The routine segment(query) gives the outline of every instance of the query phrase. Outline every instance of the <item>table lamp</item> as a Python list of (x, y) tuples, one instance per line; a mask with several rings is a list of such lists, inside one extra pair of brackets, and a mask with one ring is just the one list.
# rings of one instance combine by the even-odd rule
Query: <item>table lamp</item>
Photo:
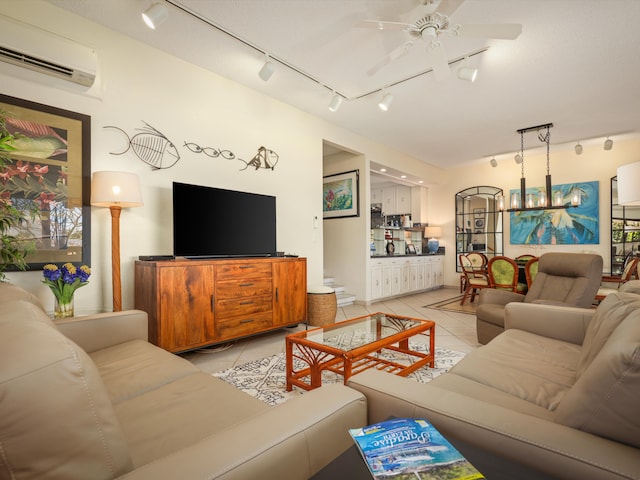
[(112, 273), (113, 307), (114, 312), (122, 310), (121, 278), (120, 269), (120, 244), (119, 221), (122, 208), (138, 207), (143, 205), (141, 190), (138, 176), (132, 173), (107, 171), (93, 172), (91, 188), (91, 205), (110, 208), (112, 222), (111, 226), (112, 240)]
[(439, 242), (437, 238), (438, 237), (442, 236), (442, 228), (437, 226), (427, 226), (424, 233), (425, 238), (429, 238), (427, 245), (430, 254), (435, 254), (439, 247)]
[(618, 205), (629, 206), (640, 205), (640, 162), (623, 165), (617, 168), (617, 183)]

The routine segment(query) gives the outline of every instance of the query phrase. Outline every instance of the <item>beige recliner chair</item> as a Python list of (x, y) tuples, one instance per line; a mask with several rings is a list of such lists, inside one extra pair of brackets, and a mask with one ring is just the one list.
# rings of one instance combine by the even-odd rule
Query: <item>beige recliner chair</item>
[(477, 337), (479, 343), (486, 344), (504, 330), (504, 308), (507, 303), (514, 302), (538, 303), (585, 308), (590, 308), (594, 301), (596, 293), (600, 285), (603, 267), (603, 260), (601, 256), (593, 254), (587, 254), (551, 252), (542, 255), (539, 260), (538, 272), (526, 295), (502, 290), (490, 289), (482, 289), (480, 295), (476, 313), (477, 319)]

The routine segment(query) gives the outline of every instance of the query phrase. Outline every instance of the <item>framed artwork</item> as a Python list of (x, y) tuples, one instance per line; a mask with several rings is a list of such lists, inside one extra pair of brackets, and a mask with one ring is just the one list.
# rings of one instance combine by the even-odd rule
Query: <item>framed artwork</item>
[(355, 217), (359, 216), (359, 170), (355, 170), (326, 176), (323, 177), (323, 218), (336, 218)]
[(0, 94), (0, 111), (5, 120), (5, 127), (15, 138), (12, 144), (15, 148), (5, 166), (0, 166), (0, 197), (11, 201), (15, 207), (27, 213), (28, 221), (12, 234), (35, 245), (35, 250), (26, 257), (29, 269), (41, 269), (46, 263), (61, 263), (70, 262), (90, 265), (90, 116)]
[[(552, 186), (554, 191), (561, 191), (566, 205), (570, 205), (572, 196), (576, 192), (580, 192), (581, 202), (578, 207), (570, 207), (566, 209), (548, 210), (538, 210), (515, 212), (510, 212), (510, 244), (536, 244), (543, 245), (566, 244), (599, 244), (599, 181), (577, 183), (556, 185)], [(527, 193), (532, 193), (537, 196), (544, 187), (527, 188)], [(519, 192), (512, 189), (510, 193)]]
[(474, 217), (478, 218), (480, 217), (484, 218), (485, 213), (485, 209), (483, 208), (475, 208), (474, 210), (473, 208)]

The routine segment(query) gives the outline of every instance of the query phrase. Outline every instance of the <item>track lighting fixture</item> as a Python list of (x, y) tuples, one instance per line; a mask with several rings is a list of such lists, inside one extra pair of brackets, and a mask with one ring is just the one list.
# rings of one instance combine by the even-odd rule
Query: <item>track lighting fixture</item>
[(388, 111), (389, 108), (393, 100), (393, 95), (389, 93), (385, 93), (387, 94), (384, 94), (382, 99), (378, 104), (379, 108), (383, 111)]
[(607, 138), (604, 143), (604, 150), (608, 151), (612, 149), (613, 145), (613, 140), (607, 137)]
[(334, 92), (334, 94), (330, 102), (329, 106), (329, 110), (333, 112), (336, 112), (340, 107), (342, 103), (343, 99), (340, 95)]
[(574, 148), (575, 152), (577, 155), (581, 155), (583, 153), (583, 149), (582, 145), (578, 142), (575, 146)]
[(275, 71), (275, 67), (273, 63), (269, 60), (268, 55), (265, 61), (265, 62), (260, 70), (258, 74), (261, 79), (266, 82), (271, 78)]
[(167, 20), (168, 16), (168, 11), (167, 7), (163, 4), (159, 3), (154, 3), (146, 10), (142, 13), (142, 17), (146, 25), (151, 29), (155, 29), (165, 21)]
[(497, 168), (498, 163), (496, 159), (495, 158), (495, 157), (490, 160), (490, 165), (495, 168), (496, 166)]
[(457, 69), (457, 77), (462, 80), (472, 82), (472, 83), (476, 80), (478, 71), (477, 68), (467, 67), (468, 66), (463, 66)]

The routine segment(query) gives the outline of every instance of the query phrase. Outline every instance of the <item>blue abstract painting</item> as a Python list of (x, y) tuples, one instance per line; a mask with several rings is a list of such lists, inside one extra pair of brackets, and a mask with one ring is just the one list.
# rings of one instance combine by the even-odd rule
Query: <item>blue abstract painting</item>
[[(599, 244), (599, 181), (554, 185), (552, 192), (561, 191), (563, 196), (565, 205), (571, 205), (571, 195), (577, 191), (581, 193), (581, 204), (574, 208), (546, 210), (535, 210), (510, 213), (510, 243), (519, 245), (590, 244)], [(527, 194), (533, 193), (536, 199), (540, 191), (544, 191), (544, 187), (527, 188)], [(520, 190), (511, 190), (511, 194)]]

